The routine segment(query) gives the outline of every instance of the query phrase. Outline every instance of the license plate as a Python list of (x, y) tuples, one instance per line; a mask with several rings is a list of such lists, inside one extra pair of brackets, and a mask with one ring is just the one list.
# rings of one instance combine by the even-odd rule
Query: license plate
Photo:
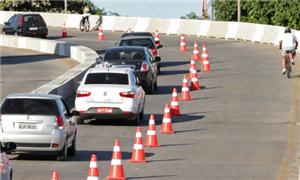
[(38, 30), (38, 27), (30, 27), (29, 30)]
[(18, 129), (27, 129), (32, 130), (37, 129), (37, 124), (27, 123), (18, 123)]
[(97, 108), (97, 112), (100, 113), (112, 113), (112, 108)]

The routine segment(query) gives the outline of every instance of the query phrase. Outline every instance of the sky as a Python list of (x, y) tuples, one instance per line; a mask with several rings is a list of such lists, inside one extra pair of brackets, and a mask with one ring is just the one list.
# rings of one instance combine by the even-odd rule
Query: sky
[(122, 16), (144, 17), (165, 18), (179, 18), (191, 12), (195, 12), (199, 16), (201, 16), (201, 12), (202, 0), (91, 0), (100, 8), (105, 8), (106, 11), (110, 11), (119, 13)]

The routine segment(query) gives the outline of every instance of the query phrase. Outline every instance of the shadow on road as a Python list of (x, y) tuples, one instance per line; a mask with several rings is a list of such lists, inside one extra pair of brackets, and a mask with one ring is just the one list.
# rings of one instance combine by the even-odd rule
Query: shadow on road
[(30, 55), (12, 56), (2, 56), (1, 59), (1, 65), (5, 65), (20, 64), (36, 62), (46, 61), (50, 60), (54, 60), (58, 58), (62, 59), (66, 57), (62, 57), (50, 54), (40, 54), (38, 55)]
[(162, 60), (161, 64), (160, 62), (161, 66), (161, 67), (165, 67), (178, 66), (187, 64), (191, 63), (187, 60), (179, 61), (164, 61)]
[(187, 70), (169, 70), (167, 71), (162, 69), (159, 75), (161, 76), (170, 75), (175, 75), (186, 74), (190, 72)]
[(175, 175), (160, 175), (162, 176), (156, 175), (158, 176), (148, 176), (134, 177), (126, 177), (126, 179), (143, 179), (152, 178), (150, 179), (160, 178), (175, 177)]
[[(47, 39), (51, 40), (64, 39), (66, 39), (61, 37), (63, 36), (48, 36)], [(75, 36), (72, 36), (68, 35), (67, 38), (72, 38)]]
[(170, 94), (172, 94), (173, 88), (176, 88), (178, 93), (182, 91), (181, 90), (182, 87), (178, 85), (174, 85), (162, 86), (158, 85), (158, 89), (154, 95)]

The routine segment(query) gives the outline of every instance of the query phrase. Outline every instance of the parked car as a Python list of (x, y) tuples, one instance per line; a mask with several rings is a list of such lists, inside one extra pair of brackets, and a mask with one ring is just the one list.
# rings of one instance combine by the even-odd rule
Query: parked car
[(18, 35), (23, 36), (37, 37), (46, 38), (48, 34), (48, 29), (46, 24), (43, 18), (40, 14), (14, 14), (8, 21), (4, 23), (3, 32), (6, 34), (14, 35), (14, 34)]
[(159, 55), (159, 49), (163, 47), (162, 45), (156, 46), (152, 36), (129, 36), (122, 38), (120, 41), (119, 46), (140, 46), (148, 48), (152, 53), (155, 58), (160, 59), (157, 62), (158, 73), (160, 73), (160, 64), (161, 58)]
[(0, 142), (0, 179), (3, 180), (12, 180), (13, 174), (13, 172), (11, 164), (6, 154), (6, 152), (9, 152), (15, 149), (15, 145), (12, 143), (5, 143), (5, 144)]
[(87, 119), (109, 119), (128, 120), (137, 125), (144, 115), (145, 93), (143, 89), (139, 84), (135, 74), (134, 70), (130, 68), (118, 68), (96, 67), (88, 70), (79, 86), (77, 90), (75, 102), (75, 107), (80, 113), (78, 120), (77, 119), (78, 124), (82, 124)]
[(111, 65), (129, 65), (133, 66), (136, 72), (137, 76), (141, 82), (141, 84), (146, 92), (152, 94), (156, 91), (157, 87), (157, 64), (160, 60), (160, 58), (154, 58), (150, 51), (145, 47), (129, 46), (122, 46), (118, 47), (115, 47), (107, 49), (105, 53), (103, 58), (98, 61), (101, 63), (107, 63)]
[(76, 151), (76, 141), (77, 127), (76, 120), (73, 116), (79, 115), (79, 113), (75, 111), (70, 112), (68, 107), (62, 97), (56, 95), (44, 94), (11, 94), (4, 98), (1, 104), (1, 114), (0, 133), (2, 137), (2, 142), (12, 142), (16, 144), (16, 153), (21, 152), (48, 152), (55, 153), (57, 157), (57, 160), (66, 160), (69, 155), (75, 155)]

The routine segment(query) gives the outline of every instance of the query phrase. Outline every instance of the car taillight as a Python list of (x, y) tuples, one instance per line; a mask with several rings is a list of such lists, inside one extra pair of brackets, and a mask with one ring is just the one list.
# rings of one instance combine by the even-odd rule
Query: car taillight
[(126, 91), (128, 92), (121, 92), (118, 94), (122, 97), (131, 98), (135, 98), (135, 93), (131, 91)]
[(22, 27), (23, 23), (23, 16), (20, 16), (19, 22), (19, 26)]
[(76, 96), (77, 97), (87, 97), (91, 95), (91, 92), (85, 91), (77, 91)]
[(59, 115), (57, 115), (56, 118), (56, 124), (58, 128), (63, 127), (64, 126), (62, 117)]
[(148, 71), (149, 69), (148, 64), (147, 63), (143, 63), (141, 67), (141, 71), (144, 72)]
[(154, 48), (153, 47), (152, 52), (154, 56), (157, 56), (157, 50), (158, 49)]

